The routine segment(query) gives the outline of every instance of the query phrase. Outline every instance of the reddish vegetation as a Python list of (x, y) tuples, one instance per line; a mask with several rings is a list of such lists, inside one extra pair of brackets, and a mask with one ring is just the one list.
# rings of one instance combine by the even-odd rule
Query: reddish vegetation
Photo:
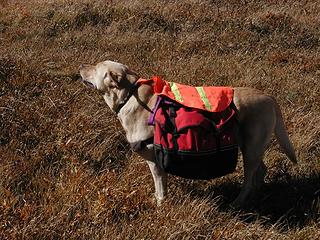
[[(150, 1), (68, 1), (18, 1), (0, 1), (0, 239), (238, 239), (320, 239), (320, 180), (320, 116), (320, 54), (320, 4), (316, 1), (206, 1)], [(144, 161), (129, 151), (121, 127), (116, 118), (108, 109), (101, 96), (77, 82), (77, 69), (80, 63), (94, 63), (107, 59), (115, 60), (127, 64), (146, 78), (156, 74), (178, 82), (195, 85), (225, 85), (254, 87), (274, 95), (280, 103), (290, 135), (299, 159), (299, 166), (293, 167), (281, 152), (276, 142), (272, 141), (266, 154), (266, 163), (269, 169), (266, 183), (244, 210), (236, 212), (228, 207), (239, 191), (242, 178), (241, 160), (236, 173), (214, 181), (191, 181), (171, 176), (169, 199), (158, 209), (152, 200), (153, 186), (151, 176)]]

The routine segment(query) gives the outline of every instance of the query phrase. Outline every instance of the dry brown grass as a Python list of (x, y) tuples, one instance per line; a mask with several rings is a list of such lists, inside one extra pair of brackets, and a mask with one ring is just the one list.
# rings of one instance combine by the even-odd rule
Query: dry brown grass
[[(320, 222), (320, 161), (320, 83), (320, 6), (317, 1), (209, 1), (202, 0), (168, 1), (135, 0), (125, 1), (49, 1), (31, 0), (27, 2), (17, 1), (0, 1), (0, 235), (0, 239), (320, 239)], [(238, 194), (242, 177), (241, 163), (236, 174), (212, 181), (192, 181), (170, 177), (170, 197), (161, 208), (157, 208), (152, 200), (153, 184), (146, 164), (128, 149), (121, 127), (100, 96), (84, 87), (76, 81), (78, 64), (94, 62), (110, 59), (126, 63), (145, 77), (157, 74), (174, 81), (191, 84), (250, 86), (274, 94), (282, 107), (286, 123), (299, 158), (299, 166), (292, 167), (273, 140), (266, 154), (266, 162), (269, 168), (266, 184), (250, 203), (248, 209), (237, 212), (229, 208), (228, 203)]]

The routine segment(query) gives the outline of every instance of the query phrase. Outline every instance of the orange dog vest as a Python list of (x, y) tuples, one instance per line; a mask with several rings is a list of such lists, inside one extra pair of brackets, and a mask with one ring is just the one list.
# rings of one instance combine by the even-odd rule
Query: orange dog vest
[(229, 87), (212, 86), (208, 87), (195, 87), (166, 81), (155, 75), (152, 79), (139, 79), (137, 83), (144, 84), (153, 84), (153, 89), (154, 93), (158, 95), (167, 97), (187, 107), (213, 112), (221, 112), (225, 110), (231, 103), (233, 99), (233, 88)]

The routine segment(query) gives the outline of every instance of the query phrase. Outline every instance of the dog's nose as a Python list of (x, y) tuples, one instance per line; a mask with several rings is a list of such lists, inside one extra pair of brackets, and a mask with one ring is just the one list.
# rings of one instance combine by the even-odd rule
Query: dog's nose
[(83, 79), (81, 75), (80, 74), (78, 75), (77, 76), (76, 80), (83, 82)]

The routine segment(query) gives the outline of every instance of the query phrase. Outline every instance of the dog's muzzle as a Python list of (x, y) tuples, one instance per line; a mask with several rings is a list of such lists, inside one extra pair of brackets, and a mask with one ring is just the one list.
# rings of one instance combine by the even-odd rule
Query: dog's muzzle
[(78, 81), (82, 82), (85, 86), (92, 88), (96, 88), (96, 86), (90, 82), (85, 80), (80, 76), (78, 79)]

